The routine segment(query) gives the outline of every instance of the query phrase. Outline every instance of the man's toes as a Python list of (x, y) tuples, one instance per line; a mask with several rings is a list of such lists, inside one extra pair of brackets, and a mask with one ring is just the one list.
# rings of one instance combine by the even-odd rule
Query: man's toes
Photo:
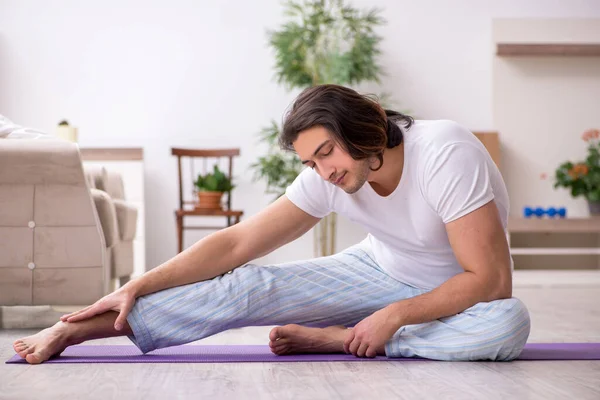
[(21, 351), (17, 353), (21, 358), (25, 359), (28, 354), (30, 354), (30, 352), (26, 350), (25, 351)]
[(34, 350), (33, 348), (24, 343), (20, 343), (20, 344), (13, 346), (14, 349), (17, 354), (23, 358)]
[(270, 342), (274, 344), (273, 345), (272, 347), (279, 347), (284, 345), (288, 345), (289, 344), (291, 340), (288, 338), (280, 338), (280, 339), (274, 342)]
[(21, 352), (29, 348), (28, 347), (28, 346), (24, 344), (21, 344), (17, 346), (14, 346), (15, 351), (17, 352)]
[(274, 348), (272, 348), (272, 351), (274, 354), (281, 355), (287, 354), (289, 351), (289, 346), (285, 345), (283, 346), (278, 346)]
[(31, 364), (40, 364), (43, 360), (42, 356), (39, 352), (35, 352), (33, 353), (27, 354), (25, 358), (28, 363)]
[(24, 348), (22, 349), (17, 351), (17, 354), (22, 358), (26, 358), (26, 356), (34, 351), (32, 348)]
[(289, 324), (284, 326), (279, 326), (272, 329), (269, 335), (270, 340), (274, 341), (280, 338), (286, 337), (293, 336), (297, 335), (303, 328), (302, 326), (295, 324)]
[(271, 342), (274, 342), (281, 337), (282, 333), (281, 332), (281, 327), (275, 327), (270, 331), (269, 338)]

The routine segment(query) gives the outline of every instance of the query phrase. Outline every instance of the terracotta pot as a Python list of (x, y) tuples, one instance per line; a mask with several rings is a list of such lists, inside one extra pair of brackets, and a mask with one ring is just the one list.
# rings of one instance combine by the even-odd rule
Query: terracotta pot
[(196, 204), (196, 208), (203, 209), (215, 209), (219, 210), (222, 209), (221, 201), (223, 192), (219, 192), (199, 191), (198, 194), (198, 203)]
[(588, 204), (590, 215), (596, 216), (600, 216), (600, 202), (598, 201), (589, 201), (588, 199)]

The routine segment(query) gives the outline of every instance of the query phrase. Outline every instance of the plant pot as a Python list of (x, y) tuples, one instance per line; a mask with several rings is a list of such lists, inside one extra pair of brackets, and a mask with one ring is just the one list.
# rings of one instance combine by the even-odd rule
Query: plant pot
[(198, 203), (196, 204), (196, 208), (201, 209), (221, 210), (222, 208), (221, 201), (223, 192), (199, 191), (198, 194)]
[(592, 201), (588, 200), (588, 204), (590, 215), (596, 216), (600, 216), (600, 201)]

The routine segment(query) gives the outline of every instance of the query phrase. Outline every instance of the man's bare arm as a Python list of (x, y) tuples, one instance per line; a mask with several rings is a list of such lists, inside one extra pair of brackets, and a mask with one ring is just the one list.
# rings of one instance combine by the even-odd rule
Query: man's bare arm
[(176, 256), (159, 266), (127, 284), (134, 292), (136, 297), (173, 287), (214, 278), (247, 263), (252, 260), (267, 254), (280, 247), (296, 239), (312, 228), (320, 219), (306, 213), (293, 204), (285, 195), (277, 200), (259, 213), (250, 218), (228, 228), (216, 232), (204, 238)]
[(320, 220), (301, 210), (284, 196), (253, 217), (226, 229), (213, 233), (158, 267), (129, 282), (117, 290), (105, 296), (89, 306), (61, 317), (62, 322), (75, 322), (87, 319), (111, 310), (120, 312), (114, 324), (116, 330), (121, 330), (127, 322), (127, 316), (135, 304), (137, 297), (165, 289), (214, 278), (265, 254), (297, 238), (314, 226)]
[(509, 248), (495, 203), (492, 201), (473, 212), (446, 225), (450, 242), (457, 259), (465, 271), (453, 277), (435, 289), (425, 294), (390, 304), (390, 313), (400, 326), (428, 322), (445, 317), (455, 315), (480, 302), (485, 302), (512, 297), (512, 280)]

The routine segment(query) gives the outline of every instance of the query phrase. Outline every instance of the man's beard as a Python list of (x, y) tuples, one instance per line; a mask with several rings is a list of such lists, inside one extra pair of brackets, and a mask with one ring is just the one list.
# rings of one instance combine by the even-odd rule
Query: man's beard
[(352, 171), (351, 177), (352, 175), (355, 179), (351, 186), (345, 187), (341, 187), (346, 193), (351, 194), (355, 193), (362, 188), (362, 187), (367, 181), (370, 170), (370, 161), (367, 159), (360, 161), (357, 165), (356, 169)]

